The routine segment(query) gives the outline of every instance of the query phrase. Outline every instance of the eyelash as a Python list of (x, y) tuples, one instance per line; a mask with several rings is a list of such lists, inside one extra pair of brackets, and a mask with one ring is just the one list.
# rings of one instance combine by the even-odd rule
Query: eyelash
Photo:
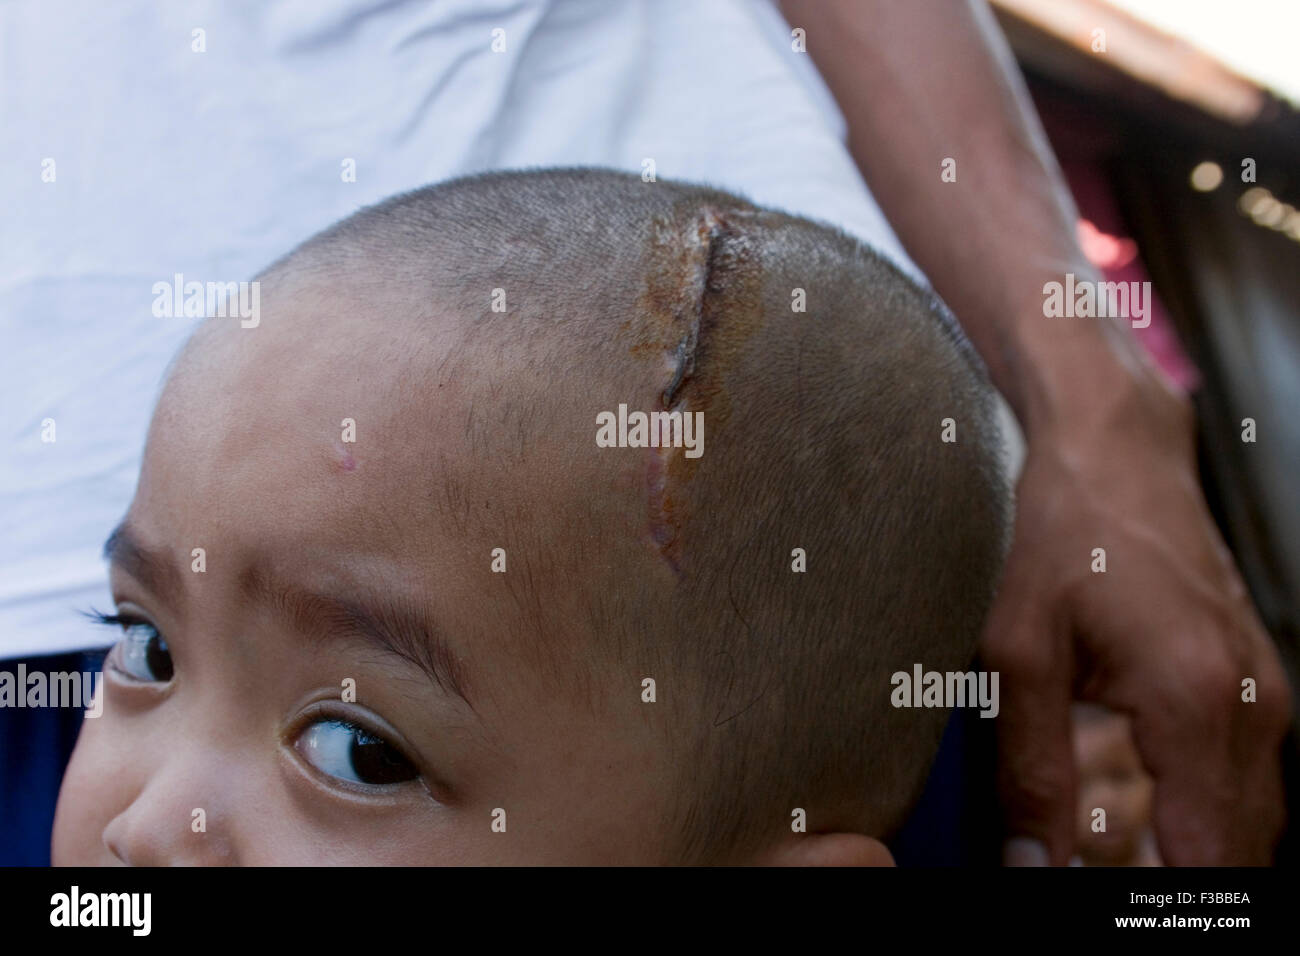
[(95, 624), (113, 627), (121, 627), (133, 624), (148, 623), (140, 619), (129, 615), (107, 614), (92, 608), (86, 614)]
[[(124, 660), (115, 669), (129, 679), (142, 684), (169, 682), (174, 674), (174, 666), (166, 640), (159, 629), (145, 618), (129, 614), (108, 614), (92, 609), (87, 615), (98, 625), (113, 627), (122, 630), (123, 637), (114, 648), (104, 652), (104, 662), (115, 652), (120, 658), (129, 653), (133, 653), (141, 659), (128, 662)], [(125, 643), (131, 640), (130, 630), (137, 627), (149, 629), (153, 636), (147, 640), (143, 648), (127, 648)], [(144, 665), (152, 677), (143, 677), (130, 671), (131, 663)], [(149, 657), (151, 647), (165, 655), (165, 660), (150, 662)], [(155, 666), (166, 671), (165, 676), (156, 676)], [(157, 648), (153, 647), (153, 639), (157, 638)]]

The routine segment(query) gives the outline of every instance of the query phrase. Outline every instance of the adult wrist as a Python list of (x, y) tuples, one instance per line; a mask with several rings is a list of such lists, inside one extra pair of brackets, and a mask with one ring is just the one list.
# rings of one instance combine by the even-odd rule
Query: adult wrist
[(1130, 408), (1163, 399), (1176, 401), (1123, 319), (1046, 315), (1043, 306), (1044, 297), (1020, 309), (1008, 342), (1009, 363), (1014, 386), (1007, 396), (1029, 441), (1047, 431), (1091, 429), (1114, 418), (1116, 408)]

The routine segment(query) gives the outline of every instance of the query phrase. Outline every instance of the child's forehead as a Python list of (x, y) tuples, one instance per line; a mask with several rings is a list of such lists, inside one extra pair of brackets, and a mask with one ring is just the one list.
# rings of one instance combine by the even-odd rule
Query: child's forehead
[[(427, 388), (427, 372), (414, 359), (397, 355), (393, 338), (362, 330), (350, 336), (337, 322), (325, 322), (314, 330), (278, 325), (269, 315), (257, 330), (225, 330), (196, 339), (167, 384), (151, 424), (140, 488), (170, 502), (196, 498), (197, 513), (223, 513), (249, 535), (318, 538), (317, 545), (329, 547), (357, 536), (400, 550), (408, 539), (446, 536), (456, 529), (440, 527), (443, 499), (435, 492), (446, 477), (483, 470), (464, 439), (464, 420), (471, 412), (461, 382)], [(382, 519), (384, 511), (400, 516), (400, 521)]]
[(342, 296), (326, 301), (267, 296), (257, 329), (211, 319), (176, 366), (155, 413), (135, 505), (170, 547), (201, 539), (291, 562), (298, 555), (370, 551), (414, 572), (419, 586), (469, 607), (508, 608), (536, 591), (555, 606), (554, 594), (580, 594), (591, 564), (578, 559), (594, 533), (604, 541), (605, 557), (647, 554), (641, 541), (646, 507), (644, 483), (631, 459), (594, 446), (597, 406), (590, 378), (563, 366), (541, 369), (455, 324), (429, 328), (409, 319), (390, 320)]

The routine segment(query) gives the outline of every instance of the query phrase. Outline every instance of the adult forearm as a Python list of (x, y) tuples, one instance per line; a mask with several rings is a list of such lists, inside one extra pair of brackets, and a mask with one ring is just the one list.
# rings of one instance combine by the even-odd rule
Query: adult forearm
[[(1127, 331), (1107, 320), (1045, 318), (1043, 285), (1071, 273), (1082, 279), (1095, 272), (1077, 245), (1075, 209), (1006, 42), (982, 0), (786, 0), (781, 5), (790, 24), (806, 30), (808, 50), (847, 118), (851, 152), (903, 244), (958, 317), (1026, 428), (1069, 412), (1081, 395), (1117, 388), (1145, 372)], [(948, 160), (949, 179), (940, 177)]]

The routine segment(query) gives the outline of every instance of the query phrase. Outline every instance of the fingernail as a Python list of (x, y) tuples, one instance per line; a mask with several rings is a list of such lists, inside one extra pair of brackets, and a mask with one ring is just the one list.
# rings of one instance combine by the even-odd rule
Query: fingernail
[(1005, 842), (1003, 849), (1003, 865), (1011, 867), (1041, 867), (1049, 865), (1049, 858), (1047, 850), (1043, 843), (1035, 839), (1024, 837), (1014, 837)]

